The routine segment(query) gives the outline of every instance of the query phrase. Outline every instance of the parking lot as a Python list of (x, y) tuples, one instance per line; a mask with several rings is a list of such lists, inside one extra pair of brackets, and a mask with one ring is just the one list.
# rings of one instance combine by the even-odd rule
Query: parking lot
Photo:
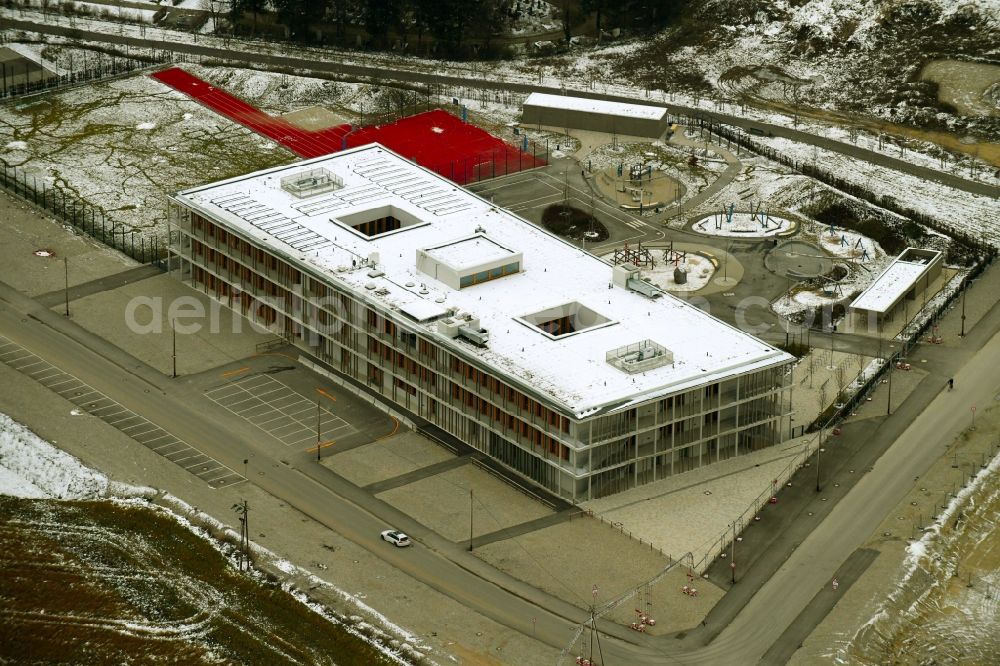
[(0, 335), (0, 361), (43, 385), (72, 403), (85, 412), (104, 421), (143, 445), (206, 482), (213, 488), (219, 488), (245, 481), (244, 477), (142, 417), (73, 376), (48, 363), (26, 349)]
[(335, 397), (324, 391), (317, 390), (315, 398), (307, 397), (267, 374), (254, 374), (205, 391), (205, 395), (218, 404), (266, 432), (286, 446), (304, 448), (315, 447), (317, 439), (317, 410), (320, 422), (320, 440), (323, 445), (328, 445), (340, 438), (355, 432), (355, 428), (331, 410), (335, 408)]

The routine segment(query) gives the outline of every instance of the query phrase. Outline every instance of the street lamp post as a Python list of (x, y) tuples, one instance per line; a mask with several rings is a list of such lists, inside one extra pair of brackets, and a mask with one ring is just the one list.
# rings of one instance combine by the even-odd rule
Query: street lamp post
[(321, 462), (321, 412), (320, 399), (316, 398), (317, 414), (316, 437), (317, 458), (317, 462)]
[(64, 256), (64, 265), (65, 287), (64, 291), (65, 297), (65, 316), (69, 317), (70, 315), (69, 303), (68, 284), (68, 258)]
[(892, 362), (892, 358), (889, 359), (888, 376), (888, 386), (887, 409), (887, 415), (891, 415), (891, 391), (892, 369), (893, 371)]
[(733, 535), (731, 545), (731, 556), (730, 560), (731, 576), (731, 582), (734, 584), (736, 581), (736, 567), (735, 554), (736, 532), (736, 522), (734, 521), (732, 525), (733, 527)]
[(964, 338), (965, 332), (966, 310), (966, 305), (967, 283), (963, 281), (962, 303), (961, 322), (961, 328), (959, 336)]
[(176, 328), (174, 319), (170, 320), (172, 332), (172, 377), (175, 378), (177, 377), (177, 362), (176, 339)]
[(817, 448), (817, 457), (816, 464), (817, 468), (816, 481), (816, 493), (821, 491), (820, 477), (820, 473), (821, 453), (823, 452), (822, 441), (821, 439)]
[(474, 496), (472, 487), (470, 489), (470, 536), (468, 550), (471, 552), (473, 549), (473, 500)]

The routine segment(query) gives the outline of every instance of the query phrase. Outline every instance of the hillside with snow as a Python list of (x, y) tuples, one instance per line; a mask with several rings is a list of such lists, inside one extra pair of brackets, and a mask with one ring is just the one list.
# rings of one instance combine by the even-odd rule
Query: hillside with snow
[[(644, 81), (652, 87), (723, 96), (782, 109), (797, 108), (864, 116), (875, 121), (972, 134), (981, 139), (996, 140), (1000, 135), (1000, 0), (691, 0), (680, 24), (649, 41), (607, 55), (619, 75)], [(930, 63), (949, 63), (944, 74), (930, 75), (924, 68)], [(962, 96), (974, 98), (972, 112), (963, 103)]]

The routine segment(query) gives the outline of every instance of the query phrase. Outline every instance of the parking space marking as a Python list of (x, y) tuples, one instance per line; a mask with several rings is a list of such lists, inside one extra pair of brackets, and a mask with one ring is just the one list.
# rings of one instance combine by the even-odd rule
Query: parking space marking
[[(207, 397), (232, 413), (242, 418), (288, 446), (296, 446), (305, 441), (315, 442), (317, 404), (278, 380), (268, 375), (255, 375), (236, 379), (226, 384), (204, 391)], [(355, 429), (348, 422), (338, 416), (325, 405), (320, 405), (320, 416), (322, 435), (326, 440), (334, 432), (343, 433)]]
[[(91, 387), (74, 376), (50, 364), (20, 345), (0, 335), (0, 361), (30, 378), (83, 409), (91, 416), (100, 419), (168, 460), (173, 456), (184, 453), (185, 457), (176, 460), (200, 460), (180, 466), (216, 489), (246, 481), (244, 477), (170, 434), (154, 423), (124, 407), (120, 403)], [(166, 455), (161, 452), (180, 446)], [(204, 467), (199, 470), (194, 469), (200, 465)]]

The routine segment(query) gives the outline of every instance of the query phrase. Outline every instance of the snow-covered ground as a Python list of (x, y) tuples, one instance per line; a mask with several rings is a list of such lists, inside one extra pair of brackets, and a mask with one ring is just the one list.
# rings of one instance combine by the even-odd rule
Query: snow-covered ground
[(954, 496), (918, 539), (910, 542), (894, 589), (873, 617), (858, 629), (849, 641), (831, 654), (831, 663), (909, 663), (911, 658), (924, 657), (923, 663), (934, 663), (930, 655), (938, 655), (940, 664), (995, 663), (1000, 641), (996, 628), (1000, 619), (998, 553), (995, 545), (1000, 525), (1000, 495), (996, 483), (1000, 470), (1000, 454), (981, 468)]
[(1000, 246), (1000, 209), (996, 199), (959, 190), (840, 154), (780, 138), (758, 139), (785, 154), (805, 162), (815, 161), (818, 166), (850, 182), (864, 186), (878, 194), (894, 198), (900, 205), (932, 217), (974, 237), (981, 237), (995, 246)]
[(846, 276), (833, 283), (827, 283), (823, 286), (797, 285), (774, 301), (771, 307), (778, 314), (793, 320), (801, 313), (818, 308), (846, 302), (850, 297), (868, 287), (892, 260), (874, 240), (856, 232), (820, 224), (811, 220), (802, 224), (795, 240), (814, 244), (831, 257), (842, 260), (837, 262), (846, 272)]
[(0, 494), (30, 498), (91, 499), (103, 496), (109, 488), (108, 478), (84, 466), (80, 461), (43, 440), (24, 426), (0, 412)]
[[(83, 465), (79, 460), (57, 448), (5, 414), (0, 413), (0, 495), (37, 499), (45, 498), (66, 500), (99, 499), (132, 502), (140, 498), (151, 499), (157, 495), (156, 490), (111, 481), (104, 475)], [(349, 623), (348, 631), (362, 637), (375, 635), (379, 640), (369, 641), (388, 657), (402, 665), (420, 656), (419, 649), (423, 649), (419, 638), (368, 606), (357, 596), (340, 589), (255, 543), (251, 543), (256, 563), (272, 566), (294, 578), (309, 581), (309, 589), (323, 588), (332, 592), (363, 617)], [(175, 497), (166, 495), (159, 507), (180, 524), (208, 541), (235, 564), (235, 550), (231, 547), (222, 545), (208, 535), (207, 529), (226, 535), (228, 543), (238, 543), (239, 535), (233, 529)], [(343, 623), (344, 619), (299, 592), (294, 595), (314, 610), (337, 623)], [(388, 648), (390, 640), (403, 644), (397, 648)]]
[(776, 216), (772, 216), (766, 212), (758, 213), (734, 212), (731, 216), (727, 214), (717, 213), (701, 219), (694, 223), (692, 228), (700, 233), (710, 236), (749, 238), (764, 238), (787, 232), (795, 225), (789, 220)]
[[(779, 125), (793, 126), (792, 114), (744, 106), (721, 99), (712, 99), (676, 91), (655, 91), (607, 76), (609, 59), (639, 51), (645, 44), (641, 41), (620, 42), (607, 46), (543, 60), (484, 63), (466, 63), (409, 59), (388, 53), (366, 53), (253, 41), (240, 41), (155, 27), (132, 25), (56, 15), (44, 15), (27, 10), (0, 8), (0, 16), (32, 18), (36, 20), (97, 31), (117, 33), (154, 40), (191, 43), (234, 49), (244, 48), (257, 52), (374, 66), (390, 69), (452, 75), (472, 80), (501, 80), (585, 91), (590, 90), (622, 95), (645, 103), (672, 103), (695, 108), (721, 111)], [(749, 26), (724, 49), (712, 53), (710, 57), (692, 48), (681, 50), (672, 57), (679, 62), (694, 59), (707, 78), (714, 81), (734, 65), (754, 65), (783, 57), (783, 44), (771, 42), (765, 34), (754, 34), (754, 28)], [(803, 79), (817, 78), (835, 80), (839, 71), (834, 63), (825, 71), (823, 61), (811, 61), (794, 75)], [(834, 125), (813, 122), (802, 126), (820, 135), (842, 140), (847, 130)], [(911, 149), (901, 159), (941, 162), (938, 156), (923, 156)], [(946, 168), (954, 170), (968, 164), (967, 158), (958, 159), (945, 154)], [(898, 156), (899, 148), (886, 142), (881, 149), (885, 154)], [(877, 149), (877, 138), (869, 134), (865, 140)], [(979, 169), (979, 178), (987, 178), (988, 169)], [(982, 7), (988, 16), (990, 4)], [(996, 0), (976, 0), (987, 4)], [(58, 38), (47, 38), (52, 42), (59, 42)]]
[[(788, 125), (791, 119), (778, 113), (741, 109), (739, 105), (664, 92), (655, 92), (597, 75), (606, 71), (608, 56), (630, 52), (641, 45), (632, 42), (574, 55), (571, 59), (551, 59), (553, 66), (540, 63), (458, 63), (404, 59), (389, 54), (366, 54), (254, 43), (256, 50), (317, 58), (339, 57), (345, 62), (414, 71), (457, 75), (472, 80), (486, 78), (564, 86), (568, 89), (598, 90), (626, 95), (640, 102), (672, 101), (702, 108), (716, 109)], [(975, 235), (982, 229), (992, 242), (1000, 242), (996, 226), (996, 207), (992, 199), (966, 193), (805, 145), (768, 138), (769, 143), (806, 161), (813, 158), (836, 175), (852, 180), (876, 185), (892, 197), (907, 192), (904, 204)], [(456, 96), (472, 108), (506, 123), (517, 117), (520, 96), (486, 94), (472, 86), (440, 91), (445, 97)], [(661, 170), (684, 183), (689, 197), (706, 186), (714, 177), (711, 173), (693, 174), (691, 170), (663, 159)], [(287, 108), (289, 104), (268, 101), (273, 93), (280, 99), (289, 99), (308, 85), (292, 85), (286, 89), (268, 84), (268, 93), (255, 101), (267, 109)], [(367, 102), (376, 104), (377, 100), (363, 98), (371, 93), (371, 87), (335, 83), (345, 97), (360, 96), (344, 102), (363, 109)], [(746, 187), (757, 184), (739, 180), (752, 174), (744, 172), (720, 194), (721, 203), (732, 202)], [(191, 34), (146, 27), (146, 36), (194, 42)], [(902, 158), (927, 165), (942, 164), (941, 158), (908, 150)], [(814, 123), (807, 126), (810, 131), (842, 139), (846, 130)], [(240, 95), (238, 80), (263, 81), (279, 75), (246, 73), (233, 75), (232, 85)], [(594, 152), (590, 159), (610, 163), (621, 159), (614, 149)], [(198, 42), (239, 48), (243, 43), (210, 37), (198, 37)], [(706, 158), (697, 164), (708, 172), (722, 169), (725, 165)], [(107, 30), (108, 24), (87, 19), (74, 19), (78, 25)], [(861, 134), (854, 139), (864, 147), (877, 147), (877, 139)], [(762, 169), (780, 170), (760, 159), (756, 165), (759, 177)], [(128, 33), (139, 27), (116, 24), (111, 28)], [(898, 148), (887, 144), (883, 152), (898, 156)], [(783, 179), (790, 182), (801, 177), (785, 172)], [(47, 16), (58, 23), (67, 17)], [(772, 207), (776, 202), (758, 197)], [(0, 17), (11, 10), (0, 9)]]

